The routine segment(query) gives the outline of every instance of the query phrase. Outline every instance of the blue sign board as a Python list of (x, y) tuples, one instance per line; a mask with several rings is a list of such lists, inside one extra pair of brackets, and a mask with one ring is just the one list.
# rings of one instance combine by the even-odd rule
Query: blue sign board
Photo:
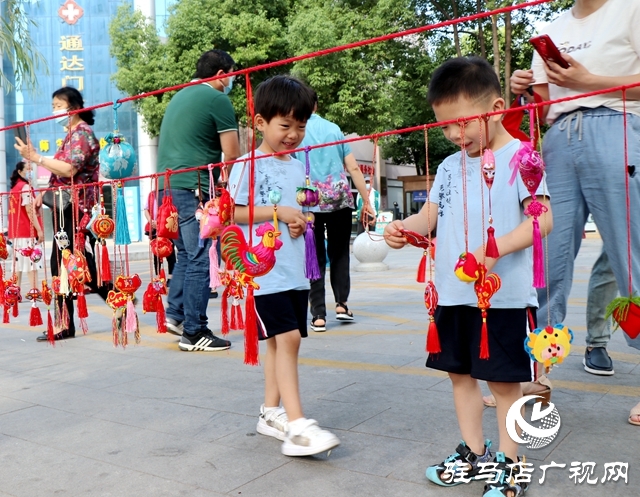
[(427, 191), (425, 190), (419, 190), (421, 191), (416, 191), (412, 192), (412, 201), (415, 202), (426, 202), (427, 200)]

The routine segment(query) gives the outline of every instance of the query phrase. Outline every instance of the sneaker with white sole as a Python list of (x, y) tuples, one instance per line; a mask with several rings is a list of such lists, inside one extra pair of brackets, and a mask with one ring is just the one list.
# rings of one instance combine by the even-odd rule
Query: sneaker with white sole
[(288, 432), (281, 448), (282, 454), (288, 456), (309, 456), (321, 453), (329, 450), (339, 445), (340, 442), (336, 435), (326, 430), (320, 428), (316, 420), (303, 418), (295, 421), (294, 426), (290, 423)]
[(285, 440), (288, 427), (288, 418), (285, 410), (283, 407), (271, 408), (265, 408), (264, 403), (260, 408), (260, 414), (256, 429), (258, 433), (275, 438), (281, 441)]
[(178, 344), (180, 349), (184, 351), (220, 351), (229, 349), (231, 345), (231, 342), (217, 337), (211, 333), (208, 329), (207, 331), (198, 333), (194, 336), (190, 336), (183, 334)]
[(180, 322), (172, 318), (166, 317), (165, 324), (168, 332), (174, 335), (178, 336), (182, 336), (184, 331), (183, 326), (183, 322)]

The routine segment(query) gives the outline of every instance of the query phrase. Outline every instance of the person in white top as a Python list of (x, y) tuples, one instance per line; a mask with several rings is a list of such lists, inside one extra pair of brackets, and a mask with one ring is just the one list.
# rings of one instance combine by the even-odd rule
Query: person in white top
[[(603, 239), (604, 249), (623, 296), (629, 295), (628, 280), (631, 271), (633, 294), (640, 290), (640, 264), (636, 257), (629, 268), (627, 231), (626, 184), (628, 180), (631, 206), (640, 203), (640, 176), (636, 175), (632, 165), (640, 165), (640, 87), (626, 89), (624, 97), (620, 91), (553, 104), (545, 109), (547, 122), (552, 125), (544, 137), (543, 157), (547, 167), (547, 180), (553, 208), (555, 229), (548, 239), (549, 262), (548, 281), (550, 298), (547, 302), (546, 288), (539, 292), (540, 308), (538, 312), (541, 324), (546, 324), (548, 314), (552, 324), (564, 320), (572, 282), (574, 261), (580, 247), (585, 222), (590, 212)], [(569, 66), (565, 69), (554, 63), (543, 61), (537, 53), (533, 57), (532, 70), (514, 72), (511, 78), (511, 89), (514, 94), (525, 94), (529, 86), (545, 100), (554, 99), (640, 82), (640, 0), (576, 0), (573, 6), (543, 30), (558, 47)], [(594, 374), (613, 375), (612, 363), (606, 351), (607, 336), (596, 336), (595, 330), (589, 330), (584, 361), (585, 370)], [(640, 217), (630, 216), (630, 240), (632, 248), (640, 246)], [(628, 158), (625, 164), (624, 109), (627, 113), (626, 119)], [(636, 414), (629, 417), (630, 422), (640, 425), (640, 415)], [(635, 409), (640, 412), (640, 403)]]

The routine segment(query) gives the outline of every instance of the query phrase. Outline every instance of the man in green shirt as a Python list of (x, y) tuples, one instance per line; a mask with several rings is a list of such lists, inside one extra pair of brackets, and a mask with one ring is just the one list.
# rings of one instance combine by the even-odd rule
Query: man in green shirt
[[(174, 269), (168, 297), (167, 328), (171, 333), (182, 336), (178, 347), (185, 351), (213, 351), (229, 349), (230, 342), (217, 337), (208, 328), (207, 307), (210, 293), (209, 284), (209, 251), (211, 239), (203, 240), (203, 247), (199, 242), (199, 222), (194, 215), (201, 199), (209, 199), (209, 177), (206, 169), (199, 172), (172, 174), (167, 182), (161, 177), (159, 187), (165, 195), (171, 195), (179, 215), (179, 236), (175, 243), (178, 253), (178, 259)], [(158, 152), (158, 172), (173, 171), (220, 162), (223, 152), (225, 161), (234, 160), (240, 156), (236, 118), (233, 107), (227, 95), (232, 88), (234, 77), (232, 76), (184, 88), (174, 95), (166, 110), (161, 127)], [(229, 54), (221, 50), (210, 50), (202, 55), (198, 61), (194, 81), (226, 74), (233, 71), (235, 63)], [(215, 168), (215, 180), (220, 172)]]

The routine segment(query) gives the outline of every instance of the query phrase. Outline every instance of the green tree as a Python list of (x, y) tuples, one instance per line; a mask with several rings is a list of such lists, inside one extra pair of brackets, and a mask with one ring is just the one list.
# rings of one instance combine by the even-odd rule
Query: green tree
[[(171, 8), (166, 28), (167, 42), (162, 44), (155, 29), (141, 13), (125, 5), (120, 7), (110, 25), (111, 51), (118, 69), (113, 78), (118, 89), (130, 95), (152, 91), (162, 87), (177, 85), (189, 81), (194, 73), (197, 60), (204, 51), (216, 48), (228, 51), (241, 68), (286, 58), (288, 55), (283, 35), (290, 4), (289, 0), (182, 0)], [(158, 135), (166, 106), (175, 92), (168, 92), (155, 97), (137, 100), (136, 106), (144, 118), (146, 130), (153, 136)], [(241, 120), (246, 117), (246, 96), (243, 78), (239, 78), (230, 97)], [(251, 76), (251, 82), (254, 87), (270, 75), (280, 70), (262, 71)]]
[(36, 88), (37, 82), (35, 74), (40, 67), (46, 68), (46, 62), (43, 56), (36, 48), (30, 34), (30, 29), (38, 26), (25, 12), (25, 6), (28, 2), (24, 0), (1, 0), (0, 5), (1, 15), (0, 36), (0, 53), (6, 55), (13, 69), (13, 77), (9, 79), (4, 72), (0, 71), (0, 82), (7, 92), (13, 87), (12, 80), (16, 87), (31, 90)]
[[(328, 119), (335, 122), (347, 133), (365, 134), (394, 127), (399, 124), (393, 104), (394, 85), (398, 74), (403, 67), (407, 45), (406, 41), (392, 40), (302, 61), (295, 64), (293, 71), (309, 83), (319, 95), (319, 112)], [(411, 0), (302, 0), (290, 18), (287, 38), (294, 55), (302, 54), (362, 40), (414, 27), (418, 21)]]

